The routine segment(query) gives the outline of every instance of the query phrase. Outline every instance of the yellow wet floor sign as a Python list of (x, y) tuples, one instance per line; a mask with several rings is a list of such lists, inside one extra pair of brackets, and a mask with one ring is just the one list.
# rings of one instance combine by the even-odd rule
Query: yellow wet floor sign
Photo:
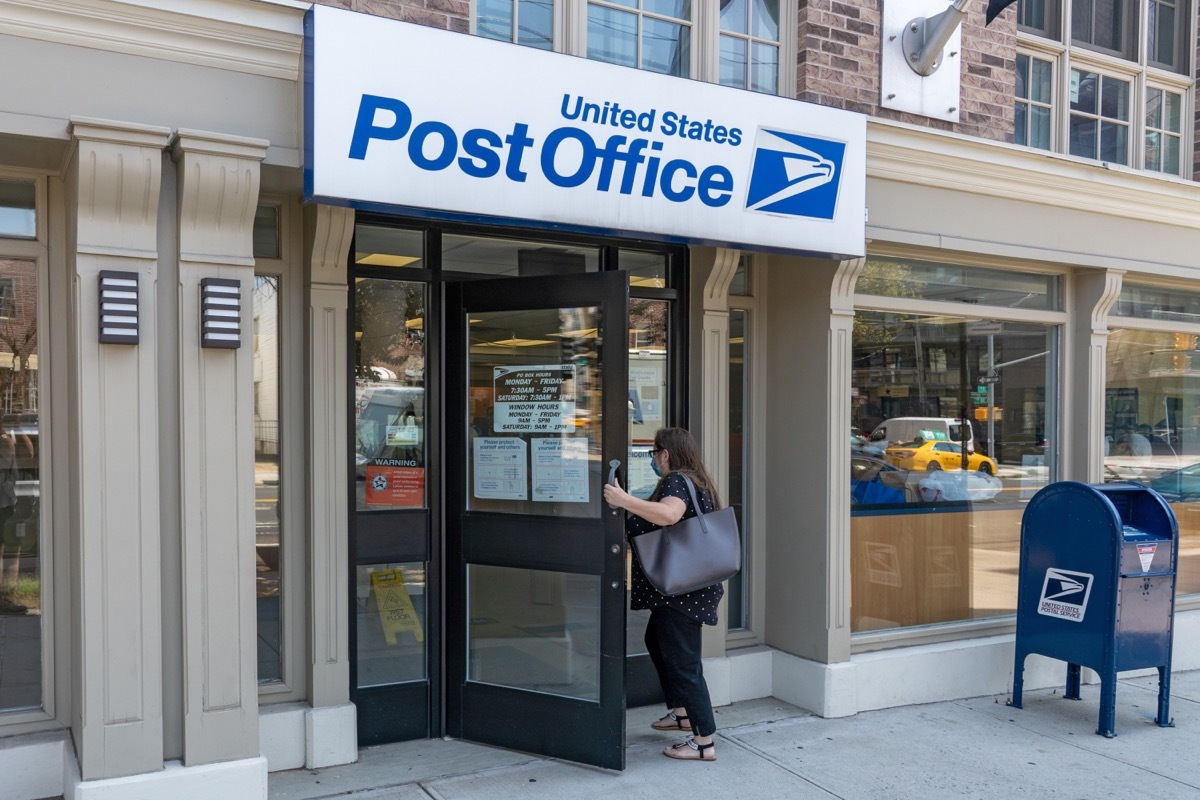
[(401, 571), (397, 569), (374, 572), (371, 576), (371, 582), (385, 637), (389, 645), (397, 644), (396, 633), (404, 631), (408, 631), (414, 634), (418, 642), (423, 642), (423, 629), (403, 580)]

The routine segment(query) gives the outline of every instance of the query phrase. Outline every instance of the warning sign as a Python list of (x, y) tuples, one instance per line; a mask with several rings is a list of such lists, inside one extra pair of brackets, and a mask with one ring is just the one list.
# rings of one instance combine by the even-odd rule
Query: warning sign
[(414, 607), (400, 570), (394, 569), (375, 572), (371, 575), (372, 590), (380, 616), (383, 631), (387, 644), (394, 645), (398, 643), (396, 633), (411, 632), (419, 643), (423, 641), (423, 627)]
[(1141, 544), (1137, 546), (1137, 551), (1143, 572), (1149, 572), (1156, 552), (1157, 544)]
[(1083, 621), (1093, 579), (1093, 574), (1051, 568), (1047, 570), (1042, 592), (1038, 607), (1039, 614), (1076, 622)]
[(424, 507), (425, 487), (425, 468), (418, 467), (383, 465), (377, 463), (366, 466), (365, 505), (397, 507)]
[(556, 366), (494, 367), (494, 432), (526, 432), (559, 433), (573, 431), (575, 426), (575, 365)]

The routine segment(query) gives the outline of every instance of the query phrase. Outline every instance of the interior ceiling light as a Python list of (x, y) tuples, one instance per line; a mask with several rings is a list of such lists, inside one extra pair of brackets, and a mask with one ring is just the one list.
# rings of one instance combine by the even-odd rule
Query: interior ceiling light
[(406, 267), (420, 261), (420, 257), (396, 255), (381, 253), (368, 253), (366, 254), (356, 253), (356, 264), (368, 266), (399, 267)]

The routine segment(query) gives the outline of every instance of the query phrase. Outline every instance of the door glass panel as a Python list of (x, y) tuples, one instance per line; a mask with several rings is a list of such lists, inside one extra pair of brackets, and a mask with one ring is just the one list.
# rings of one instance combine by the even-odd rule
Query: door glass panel
[[(630, 307), (628, 384), (630, 408), (629, 430), (630, 434), (628, 465), (626, 471), (628, 492), (644, 499), (650, 496), (659, 480), (652, 471), (650, 454), (657, 429), (668, 425), (668, 325), (670, 306), (668, 301), (630, 298)], [(649, 620), (649, 610), (627, 610), (627, 655), (637, 655), (646, 653), (643, 637)], [(625, 260), (627, 253), (622, 251), (621, 258)], [(630, 586), (627, 574), (626, 587)]]
[(630, 286), (640, 288), (664, 288), (667, 284), (667, 269), (668, 257), (661, 253), (641, 252), (622, 249), (618, 256), (618, 265), (620, 269), (628, 273)]
[(468, 680), (588, 700), (599, 701), (600, 576), (473, 564), (468, 569), (469, 628), (468, 633)]
[(355, 416), (356, 503), (359, 511), (420, 507), (426, 506), (425, 453), (426, 429), (425, 398), (425, 341), (426, 287), (422, 283), (368, 278), (359, 278), (355, 286)]
[(599, 371), (599, 341), (600, 313), (597, 307), (565, 308), (471, 313), (469, 323), (469, 402), (471, 413), (466, 494), (468, 509), (524, 514), (597, 518), (599, 513), (602, 396)]
[(426, 679), (425, 633), (427, 616), (426, 601), (426, 564), (419, 562), (359, 566), (356, 571), (357, 672), (359, 688)]
[(529, 277), (579, 274), (599, 271), (599, 250), (594, 247), (580, 247), (553, 245), (542, 242), (445, 234), (442, 238), (442, 271), (447, 272), (480, 273), (501, 277)]
[(255, 520), (258, 657), (258, 681), (263, 684), (282, 680), (281, 572), (279, 423), (280, 415), (279, 381), (281, 357), (279, 276), (255, 276), (253, 310), (255, 457)]
[(0, 367), (0, 497), (0, 711), (39, 708), (42, 704), (42, 612), (39, 459), (38, 371), (40, 367), (37, 340), (37, 274), (35, 261), (0, 259)]

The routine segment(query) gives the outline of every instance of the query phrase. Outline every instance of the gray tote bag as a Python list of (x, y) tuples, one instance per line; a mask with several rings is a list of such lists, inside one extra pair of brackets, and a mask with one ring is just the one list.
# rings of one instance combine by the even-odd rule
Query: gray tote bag
[(662, 595), (671, 596), (683, 594), (727, 580), (740, 570), (741, 556), (740, 538), (733, 509), (728, 507), (705, 514), (701, 513), (694, 482), (686, 475), (682, 475), (685, 479), (696, 516), (682, 520), (673, 525), (632, 537), (631, 542), (648, 580)]

